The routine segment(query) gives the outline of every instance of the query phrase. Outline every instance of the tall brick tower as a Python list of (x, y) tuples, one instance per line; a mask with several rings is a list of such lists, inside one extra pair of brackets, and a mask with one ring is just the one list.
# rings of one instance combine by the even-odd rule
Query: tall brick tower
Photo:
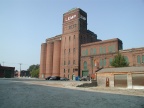
[(75, 79), (75, 76), (79, 76), (80, 70), (80, 56), (82, 39), (86, 34), (87, 36), (87, 13), (80, 9), (80, 8), (76, 8), (71, 10), (66, 13), (63, 14), (63, 30), (61, 46), (61, 55), (60, 72), (60, 76), (64, 76), (69, 78), (71, 79)]

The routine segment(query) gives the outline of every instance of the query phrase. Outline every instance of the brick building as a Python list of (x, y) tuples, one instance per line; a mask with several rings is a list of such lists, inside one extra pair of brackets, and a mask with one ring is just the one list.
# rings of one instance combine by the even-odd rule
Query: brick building
[(1, 66), (0, 64), (0, 78), (13, 78), (14, 77), (14, 73), (15, 67)]
[(130, 66), (142, 66), (144, 61), (144, 48), (134, 48), (126, 50), (123, 50), (123, 44), (121, 40), (117, 38), (112, 39), (108, 40), (103, 40), (97, 39), (97, 35), (91, 31), (87, 29), (87, 13), (82, 10), (79, 8), (75, 8), (63, 14), (63, 26), (62, 31), (63, 31), (61, 35), (58, 35), (51, 38), (46, 39), (46, 42), (41, 44), (40, 72), (39, 77), (40, 78), (44, 78), (48, 76), (56, 76), (67, 77), (70, 79), (75, 79), (76, 76), (82, 76), (89, 75), (93, 74), (101, 68), (106, 68), (111, 67), (110, 63), (115, 55), (119, 52), (123, 55), (124, 55), (126, 60), (129, 62)]

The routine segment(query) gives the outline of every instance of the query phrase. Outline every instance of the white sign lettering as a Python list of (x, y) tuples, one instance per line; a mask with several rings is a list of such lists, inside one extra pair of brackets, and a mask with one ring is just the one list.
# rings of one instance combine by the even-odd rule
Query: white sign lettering
[(70, 16), (66, 19), (64, 20), (67, 21), (68, 21), (76, 17), (76, 15), (72, 15), (74, 16)]
[(81, 15), (80, 18), (84, 20), (86, 20), (86, 18), (85, 17)]

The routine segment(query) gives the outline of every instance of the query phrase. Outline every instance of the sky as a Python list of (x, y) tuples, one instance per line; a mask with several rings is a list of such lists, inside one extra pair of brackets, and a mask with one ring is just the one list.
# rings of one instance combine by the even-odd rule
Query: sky
[(80, 8), (86, 12), (87, 14), (88, 29), (94, 32), (98, 37), (98, 39), (106, 40), (109, 39), (118, 38), (123, 41), (123, 49), (127, 49), (134, 48), (144, 47), (144, 0), (0, 0), (0, 65), (15, 67), (16, 70), (20, 70), (20, 63), (21, 65), (21, 70), (27, 70), (30, 65), (36, 64), (40, 64), (40, 58), (41, 44), (45, 42), (47, 38), (49, 38), (57, 35), (62, 34), (62, 22), (63, 14), (67, 12), (73, 8)]

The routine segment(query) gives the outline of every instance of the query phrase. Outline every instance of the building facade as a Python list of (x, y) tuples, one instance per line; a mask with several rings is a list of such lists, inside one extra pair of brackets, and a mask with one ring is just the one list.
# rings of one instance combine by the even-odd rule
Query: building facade
[(87, 29), (87, 13), (82, 10), (79, 8), (75, 8), (63, 14), (63, 22), (62, 31), (63, 31), (61, 35), (58, 35), (51, 38), (46, 39), (46, 42), (41, 45), (40, 69), (39, 79), (40, 78), (45, 78), (49, 76), (57, 76), (66, 77), (74, 80), (76, 76), (82, 76), (91, 75), (101, 68), (105, 68), (110, 67), (110, 63), (114, 57), (117, 53), (118, 52), (122, 53), (125, 57), (125, 59), (129, 62), (130, 66), (143, 65), (144, 57), (143, 52), (144, 54), (144, 48), (131, 49), (127, 50), (123, 50), (123, 44), (121, 40), (117, 38), (101, 41), (103, 40), (97, 39), (97, 35), (93, 32)]
[(0, 78), (13, 78), (14, 77), (14, 73), (15, 67), (1, 66), (0, 64)]

